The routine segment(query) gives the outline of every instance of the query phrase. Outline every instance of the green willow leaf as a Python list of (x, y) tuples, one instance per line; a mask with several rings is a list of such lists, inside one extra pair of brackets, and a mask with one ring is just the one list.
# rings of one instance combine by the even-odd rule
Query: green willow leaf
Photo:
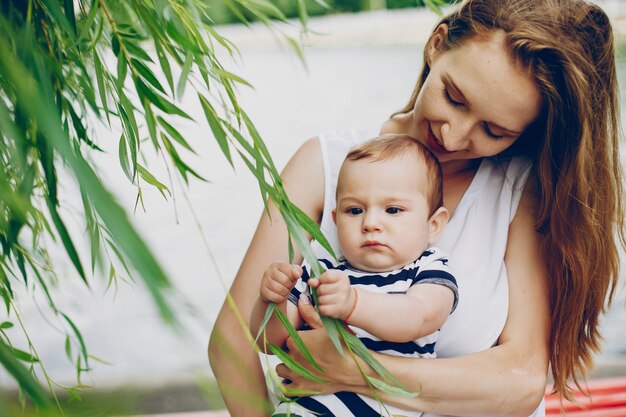
[(288, 332), (289, 335), (308, 362), (318, 370), (323, 373), (326, 373), (317, 363), (306, 346), (296, 330), (292, 324), (280, 309), (276, 309), (275, 313), (281, 322)]
[(166, 32), (181, 46), (190, 51), (200, 53), (202, 52), (198, 46), (193, 39), (188, 38), (182, 31), (177, 28), (176, 24), (169, 20), (165, 26)]
[[(128, 68), (127, 61), (124, 55), (120, 53), (117, 60), (117, 71), (116, 86), (120, 92), (124, 86)], [(116, 39), (118, 38), (113, 38)]]
[(72, 30), (75, 36), (77, 34), (76, 21), (75, 16), (74, 1), (72, 0), (64, 0), (63, 3), (64, 3), (64, 7), (65, 15), (67, 18), (70, 24)]
[(148, 101), (144, 100), (142, 103), (145, 112), (145, 116), (148, 128), (149, 136), (152, 142), (155, 149), (158, 150), (160, 147), (158, 142), (157, 133), (156, 120), (150, 104)]
[(370, 377), (368, 375), (367, 379), (375, 388), (387, 394), (398, 397), (403, 398), (414, 398), (420, 395), (415, 392), (411, 392), (395, 386), (390, 385), (376, 378)]
[(95, 20), (96, 15), (99, 8), (98, 0), (92, 0), (92, 1), (89, 7), (89, 12), (86, 18), (80, 24), (82, 28), (78, 37), (79, 43), (83, 39), (89, 38), (89, 34), (92, 29), (92, 26)]
[(188, 173), (205, 182), (209, 182), (208, 181), (185, 163), (180, 156), (174, 147), (165, 134), (161, 133), (161, 138), (165, 148), (177, 168), (183, 177), (184, 181), (188, 184), (188, 178), (187, 173)]
[(131, 182), (134, 182), (134, 177), (131, 171), (128, 155), (126, 139), (124, 134), (122, 134), (119, 141), (118, 152), (119, 161), (123, 171), (127, 177)]
[(39, 362), (39, 359), (31, 354), (27, 352), (14, 348), (12, 348), (13, 352), (13, 353), (17, 359), (23, 362), (31, 363), (35, 363)]
[(184, 138), (181, 133), (163, 118), (159, 117), (157, 119), (159, 123), (165, 130), (169, 134), (170, 138), (174, 139), (178, 143), (192, 153), (197, 155), (196, 151), (189, 144)]
[(65, 344), (65, 350), (66, 356), (71, 362), (72, 360), (72, 352), (70, 336), (68, 335), (66, 335)]
[(144, 80), (145, 80), (162, 93), (166, 95), (166, 92), (154, 73), (149, 67), (139, 60), (135, 58), (131, 58), (131, 65), (137, 70)]
[(0, 324), (0, 329), (8, 329), (13, 327), (14, 326), (13, 323), (6, 321), (1, 323)]
[[(152, 58), (146, 53), (144, 49), (140, 47), (137, 43), (131, 40), (127, 36), (124, 39), (124, 46), (130, 54), (134, 57), (141, 59), (141, 60), (153, 63)], [(131, 58), (131, 62), (132, 60), (134, 58)]]
[(191, 70), (193, 62), (193, 54), (191, 51), (187, 51), (184, 63), (181, 72), (177, 86), (176, 95), (180, 100), (183, 97), (186, 85), (187, 85), (187, 80)]
[(57, 211), (54, 202), (47, 200), (49, 212), (66, 251), (69, 257), (84, 283), (89, 287), (89, 284), (77, 251), (75, 246), (63, 221)]
[(223, 127), (221, 121), (212, 105), (211, 105), (207, 99), (200, 94), (198, 94), (206, 119), (220, 148), (230, 164), (234, 168), (227, 137)]
[[(165, 199), (169, 195), (171, 195), (169, 188), (160, 182), (145, 168), (139, 164), (137, 166), (140, 175), (142, 179), (151, 185), (155, 186), (163, 196)], [(164, 193), (167, 192), (167, 195)]]
[(376, 373), (382, 377), (384, 381), (388, 381), (392, 383), (398, 388), (410, 393), (411, 391), (407, 389), (378, 361), (373, 357), (369, 351), (361, 341), (361, 340), (342, 325), (337, 326), (339, 333), (346, 344), (351, 350), (371, 367)]
[(261, 153), (272, 176), (278, 181), (280, 181), (280, 175), (274, 164), (271, 156), (266, 146), (259, 133), (252, 122), (247, 113), (242, 110), (241, 115), (243, 119), (247, 129), (251, 136), (253, 140), (255, 147), (259, 149)]
[(60, 313), (62, 317), (63, 317), (70, 327), (79, 344), (81, 351), (82, 355), (88, 367), (88, 355), (86, 345), (82, 336), (81, 332), (71, 319), (64, 313)]
[(338, 328), (344, 326), (337, 319), (331, 318), (326, 316), (320, 315), (321, 320), (324, 327), (327, 333), (329, 338), (337, 350), (342, 356), (345, 354), (341, 341), (341, 337)]
[(308, 379), (321, 383), (326, 383), (326, 382), (305, 368), (293, 359), (288, 355), (280, 348), (275, 345), (270, 343), (269, 347), (272, 353), (277, 356), (279, 360), (283, 362), (287, 368)]
[(247, 81), (241, 77), (235, 74), (220, 68), (216, 68), (212, 70), (221, 77), (246, 86), (254, 89), (254, 87)]
[(75, 40), (75, 31), (66, 16), (64, 10), (61, 9), (59, 0), (41, 0), (42, 5), (47, 9), (45, 10), (49, 13), (48, 15), (64, 32), (66, 34), (73, 40)]
[(321, 231), (318, 223), (314, 221), (305, 213), (301, 209), (289, 201), (289, 206), (297, 221), (299, 225), (317, 241), (335, 259), (337, 259), (337, 257), (328, 241)]
[(127, 142), (130, 153), (130, 160), (129, 158), (131, 177), (134, 179), (136, 175), (136, 170), (139, 147), (139, 136), (137, 123), (134, 114), (134, 109), (128, 100), (125, 95), (121, 94), (118, 106), (118, 109)]
[(99, 95), (102, 107), (110, 127), (110, 123), (111, 125), (107, 99), (107, 90), (105, 86), (105, 76), (104, 74), (105, 70), (101, 61), (98, 52), (94, 47), (93, 53), (93, 57), (94, 67), (98, 88)]
[(169, 101), (158, 94), (142, 81), (138, 79), (135, 79), (135, 83), (137, 91), (140, 95), (140, 98), (143, 97), (149, 100), (153, 104), (160, 109), (166, 113), (171, 114), (178, 115), (187, 119), (193, 120), (189, 115)]
[(304, 0), (297, 0), (298, 16), (302, 27), (306, 28), (307, 26), (309, 17), (307, 11), (306, 5)]
[(161, 69), (167, 80), (172, 96), (175, 93), (174, 88), (174, 82), (170, 65), (169, 60), (162, 48), (160, 42), (155, 41), (155, 48)]
[(43, 410), (50, 409), (52, 404), (48, 396), (25, 366), (16, 359), (13, 349), (0, 340), (0, 363), (13, 378), (19, 382), (20, 386), (29, 396), (35, 405)]
[(276, 309), (276, 303), (270, 302), (267, 307), (262, 321), (259, 327), (259, 329), (254, 341), (255, 344), (258, 343), (258, 340), (263, 333), (265, 329), (267, 324), (271, 318), (272, 315)]
[(80, 118), (77, 114), (72, 106), (68, 105), (67, 107), (71, 118), (73, 127), (79, 139), (81, 140), (91, 148), (101, 152), (105, 151), (98, 146), (88, 137), (86, 128), (84, 126)]

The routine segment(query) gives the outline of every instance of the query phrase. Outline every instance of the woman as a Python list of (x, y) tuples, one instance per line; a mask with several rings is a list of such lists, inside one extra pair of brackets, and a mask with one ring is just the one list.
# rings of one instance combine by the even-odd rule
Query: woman
[[(423, 69), (409, 104), (378, 129), (335, 133), (307, 141), (282, 172), (289, 198), (320, 224), (331, 243), (336, 241), (330, 215), (338, 165), (351, 145), (382, 133), (408, 134), (417, 138), (434, 152), (442, 164), (444, 175), (444, 205), (453, 217), (437, 245), (448, 252), (459, 279), (460, 305), (441, 330), (437, 360), (416, 360), (379, 355), (378, 360), (408, 388), (422, 393), (418, 398), (404, 399), (384, 396), (385, 402), (433, 415), (543, 415), (541, 403), (550, 364), (557, 392), (568, 396), (567, 380), (588, 369), (599, 342), (598, 319), (614, 292), (619, 266), (616, 236), (624, 243), (621, 170), (619, 165), (617, 91), (612, 32), (608, 19), (600, 7), (577, 0), (467, 0), (438, 24), (425, 47)], [(224, 306), (217, 321), (209, 349), (212, 366), (232, 416), (264, 415), (267, 411), (251, 406), (251, 399), (267, 396), (258, 360), (230, 308)], [(275, 209), (270, 220), (264, 214), (229, 294), (247, 320), (264, 270), (271, 261), (288, 259), (287, 230)], [(320, 365), (333, 370), (324, 386), (304, 379), (279, 365), (277, 372), (293, 388), (326, 392), (345, 391), (369, 393), (355, 363), (336, 354), (310, 305), (299, 305), (301, 313), (315, 330), (300, 333)], [(287, 343), (291, 357), (307, 365), (293, 343)]]

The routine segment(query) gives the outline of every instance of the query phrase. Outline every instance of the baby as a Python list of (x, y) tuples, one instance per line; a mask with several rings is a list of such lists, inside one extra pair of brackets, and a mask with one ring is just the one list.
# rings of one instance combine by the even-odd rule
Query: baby
[[(447, 223), (449, 214), (442, 204), (442, 173), (437, 160), (429, 150), (412, 137), (404, 135), (384, 135), (358, 146), (347, 155), (339, 174), (336, 196), (336, 208), (333, 213), (343, 258), (338, 265), (327, 259), (319, 260), (326, 271), (316, 279), (309, 276), (310, 268), (305, 264), (302, 268), (284, 263), (273, 263), (263, 275), (259, 297), (252, 311), (251, 328), (253, 335), (257, 333), (268, 303), (274, 301), (298, 330), (305, 326), (297, 310), (298, 299), (309, 296), (311, 287), (318, 290), (317, 308), (321, 314), (343, 320), (369, 349), (391, 355), (415, 357), (436, 357), (434, 348), (439, 329), (458, 302), (457, 284), (447, 264), (447, 255), (429, 245), (437, 240)], [(303, 397), (279, 404), (275, 413), (306, 417), (384, 415), (420, 416), (420, 412), (403, 410), (387, 405), (383, 408), (379, 402), (369, 397), (349, 392), (339, 392), (334, 394)], [(288, 334), (275, 315), (266, 326), (267, 341), (282, 347)]]

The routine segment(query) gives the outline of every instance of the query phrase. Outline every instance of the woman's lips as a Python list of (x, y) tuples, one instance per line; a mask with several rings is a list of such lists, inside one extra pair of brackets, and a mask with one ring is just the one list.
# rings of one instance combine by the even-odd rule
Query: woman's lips
[(454, 153), (454, 151), (449, 151), (446, 149), (441, 145), (432, 131), (432, 130), (429, 124), (428, 131), (428, 139), (429, 147), (430, 147), (432, 151), (442, 154), (447, 155)]

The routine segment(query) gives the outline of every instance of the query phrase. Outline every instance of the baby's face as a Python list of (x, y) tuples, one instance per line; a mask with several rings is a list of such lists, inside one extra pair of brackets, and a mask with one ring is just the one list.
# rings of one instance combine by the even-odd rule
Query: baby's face
[(338, 231), (339, 241), (344, 256), (352, 266), (361, 270), (373, 272), (385, 272), (402, 267), (418, 258), (429, 243), (429, 215), (427, 170), (423, 162), (411, 157), (400, 156), (389, 160), (376, 162), (366, 160), (346, 161), (341, 169), (338, 182), (337, 195), (337, 206), (334, 216)]

